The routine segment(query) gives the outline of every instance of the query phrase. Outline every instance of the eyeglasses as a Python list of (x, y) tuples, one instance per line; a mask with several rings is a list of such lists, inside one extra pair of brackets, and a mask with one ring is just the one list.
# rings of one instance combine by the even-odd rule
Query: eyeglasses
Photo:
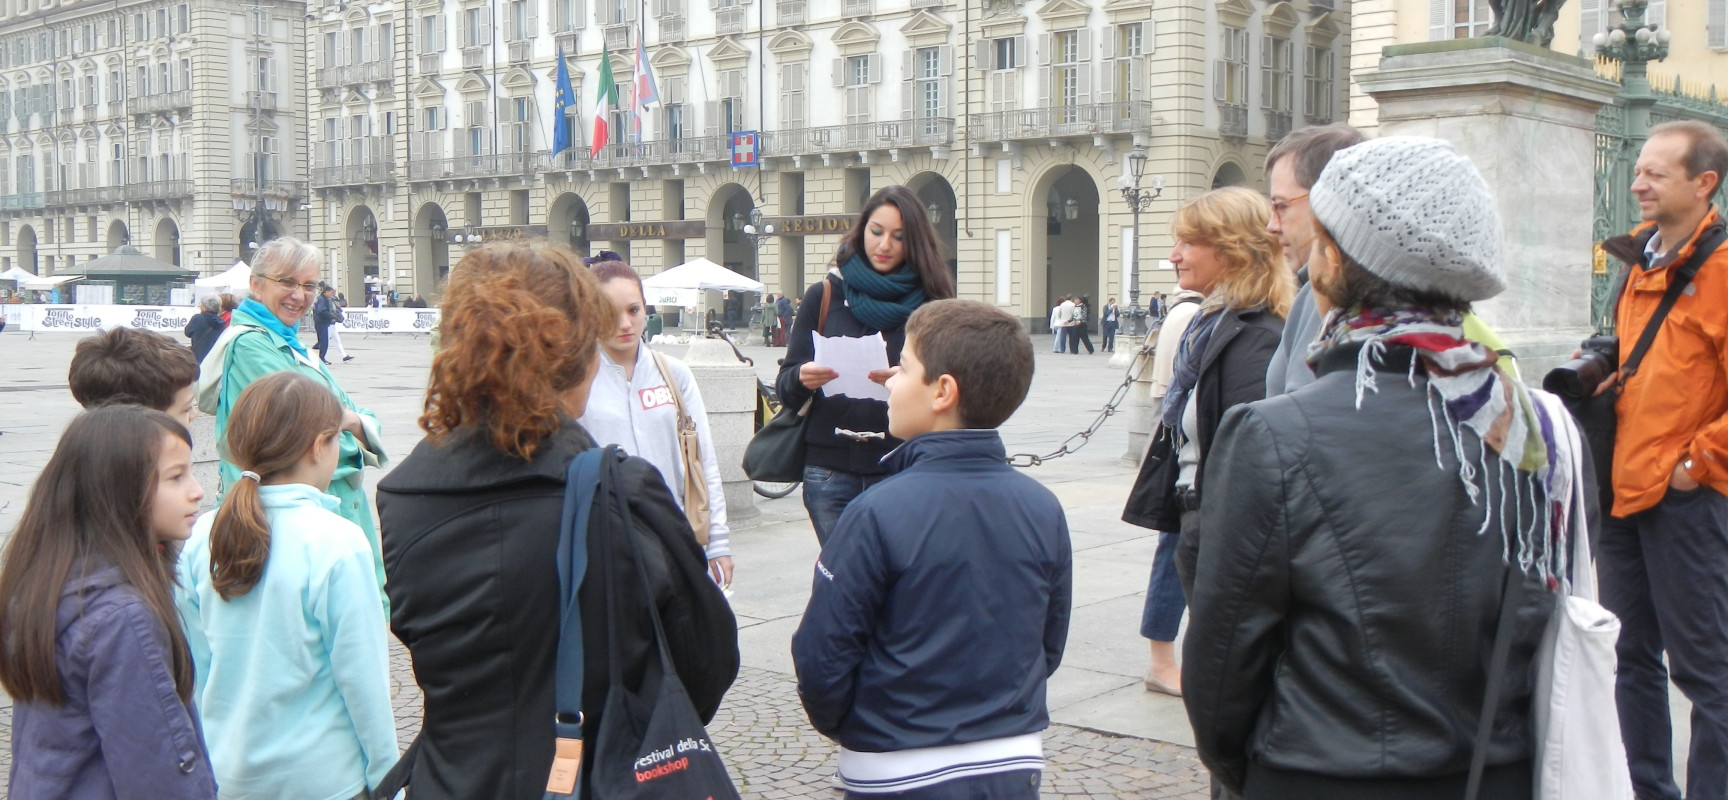
[(1271, 202), (1272, 211), (1274, 216), (1281, 218), (1288, 211), (1291, 203), (1309, 197), (1308, 192), (1303, 194), (1291, 197), (1286, 200), (1275, 200)]
[(278, 284), (290, 292), (301, 290), (311, 294), (317, 294), (320, 286), (316, 283), (299, 283), (290, 278), (274, 278), (266, 276), (260, 276), (271, 282)]

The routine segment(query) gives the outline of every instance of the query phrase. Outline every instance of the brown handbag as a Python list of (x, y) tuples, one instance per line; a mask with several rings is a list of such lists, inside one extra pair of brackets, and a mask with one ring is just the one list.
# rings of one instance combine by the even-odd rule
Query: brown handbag
[(684, 476), (683, 509), (694, 532), (697, 543), (705, 548), (708, 544), (712, 516), (709, 491), (701, 458), (699, 439), (695, 421), (686, 411), (676, 380), (661, 354), (656, 351), (650, 350), (656, 366), (671, 392), (676, 405), (678, 441)]

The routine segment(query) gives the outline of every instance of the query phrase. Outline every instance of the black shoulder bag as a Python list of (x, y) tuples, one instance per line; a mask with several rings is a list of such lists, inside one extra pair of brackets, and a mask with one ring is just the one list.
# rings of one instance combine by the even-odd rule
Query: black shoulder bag
[[(1595, 396), (1575, 398), (1560, 394), (1562, 401), (1578, 422), (1580, 430), (1589, 446), (1599, 486), (1601, 509), (1607, 514), (1613, 507), (1612, 468), (1617, 427), (1616, 404), (1622, 386), (1637, 373), (1642, 360), (1679, 297), (1701, 269), (1705, 262), (1728, 237), (1722, 225), (1716, 225), (1699, 240), (1691, 257), (1677, 269), (1652, 317), (1644, 327), (1636, 344), (1620, 364), (1618, 379), (1613, 387)], [(1616, 315), (1632, 266), (1628, 265), (1622, 272), (1616, 284), (1613, 307)]]

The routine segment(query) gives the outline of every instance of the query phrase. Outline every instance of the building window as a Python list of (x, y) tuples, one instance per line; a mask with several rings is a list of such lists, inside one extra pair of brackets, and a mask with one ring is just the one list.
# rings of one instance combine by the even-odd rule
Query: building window
[(873, 108), (873, 84), (880, 80), (879, 55), (867, 55), (845, 57), (841, 83), (844, 88), (844, 108), (845, 122), (849, 125), (862, 125), (874, 121)]
[(421, 42), (419, 48), (421, 52), (442, 52), (446, 46), (446, 39), (444, 27), (444, 17), (440, 14), (434, 14), (422, 18), (420, 25)]
[(487, 8), (468, 8), (463, 11), (462, 22), (463, 47), (476, 47), (488, 44), (490, 39), (490, 32), (487, 25)]
[(1214, 90), (1215, 100), (1224, 105), (1245, 106), (1247, 102), (1248, 42), (1247, 31), (1242, 28), (1226, 26), (1221, 29), (1220, 45), (1221, 51), (1219, 60), (1214, 66)]
[(528, 0), (511, 0), (508, 6), (509, 40), (514, 41), (522, 41), (532, 39), (534, 35), (533, 25)]
[(781, 92), (780, 113), (780, 127), (784, 130), (803, 129), (807, 124), (807, 62), (797, 62), (780, 65)]
[(1428, 0), (1429, 22), (1429, 40), (1441, 40), (1470, 38), (1484, 35), (1492, 24), (1492, 15), (1489, 0)]
[(1056, 120), (1063, 123), (1078, 123), (1083, 92), (1082, 85), (1083, 76), (1081, 37), (1081, 32), (1077, 30), (1055, 32), (1052, 37), (1052, 66), (1050, 93), (1055, 105), (1060, 109)]
[(580, 29), (582, 16), (580, 0), (552, 0), (553, 4), (555, 24), (558, 32), (566, 32)]
[(1334, 54), (1330, 46), (1309, 46), (1306, 53), (1305, 66), (1305, 82), (1304, 115), (1309, 124), (1323, 124), (1332, 122), (1334, 118), (1334, 91), (1333, 86), (1334, 64)]
[(916, 98), (915, 117), (926, 121), (920, 131), (927, 135), (937, 133), (935, 120), (944, 116), (941, 78), (943, 74), (942, 47), (927, 47), (918, 49), (914, 55), (916, 65), (914, 90)]
[(664, 134), (667, 140), (676, 141), (685, 138), (685, 107), (681, 104), (674, 104), (668, 103), (663, 108)]
[(993, 59), (991, 63), (991, 69), (998, 70), (1010, 70), (1018, 68), (1022, 64), (1019, 49), (1020, 37), (1003, 37), (992, 40)]
[(532, 99), (524, 97), (516, 97), (507, 99), (506, 110), (506, 123), (504, 129), (506, 139), (505, 144), (506, 152), (525, 153), (532, 151), (531, 130), (531, 122), (533, 118)]
[(1146, 23), (1136, 22), (1117, 26), (1116, 35), (1115, 60), (1113, 74), (1115, 90), (1119, 101), (1133, 101), (1141, 99), (1144, 93), (1144, 66), (1141, 58), (1145, 55), (1145, 35)]
[(1267, 36), (1262, 38), (1262, 94), (1261, 103), (1263, 110), (1278, 113), (1289, 113), (1291, 109), (1292, 77), (1292, 43), (1287, 39), (1274, 36)]

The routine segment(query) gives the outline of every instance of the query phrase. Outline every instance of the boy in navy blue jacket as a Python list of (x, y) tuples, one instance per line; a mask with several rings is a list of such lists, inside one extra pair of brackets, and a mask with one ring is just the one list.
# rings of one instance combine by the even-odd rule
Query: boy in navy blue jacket
[(816, 566), (813, 593), (792, 645), (800, 697), (814, 727), (840, 744), (840, 774), (850, 799), (890, 793), (919, 800), (967, 797), (1035, 800), (1043, 761), (1040, 731), (1047, 727), (1046, 684), (1062, 658), (1071, 608), (1071, 547), (1064, 512), (1051, 491), (1005, 464), (1005, 448), (996, 430), (1026, 397), (1033, 371), (1033, 347), (1020, 322), (999, 309), (975, 301), (943, 300), (925, 304), (909, 318), (899, 372), (888, 380), (890, 433), (907, 441), (883, 460), (892, 475), (858, 497), (843, 513)]

